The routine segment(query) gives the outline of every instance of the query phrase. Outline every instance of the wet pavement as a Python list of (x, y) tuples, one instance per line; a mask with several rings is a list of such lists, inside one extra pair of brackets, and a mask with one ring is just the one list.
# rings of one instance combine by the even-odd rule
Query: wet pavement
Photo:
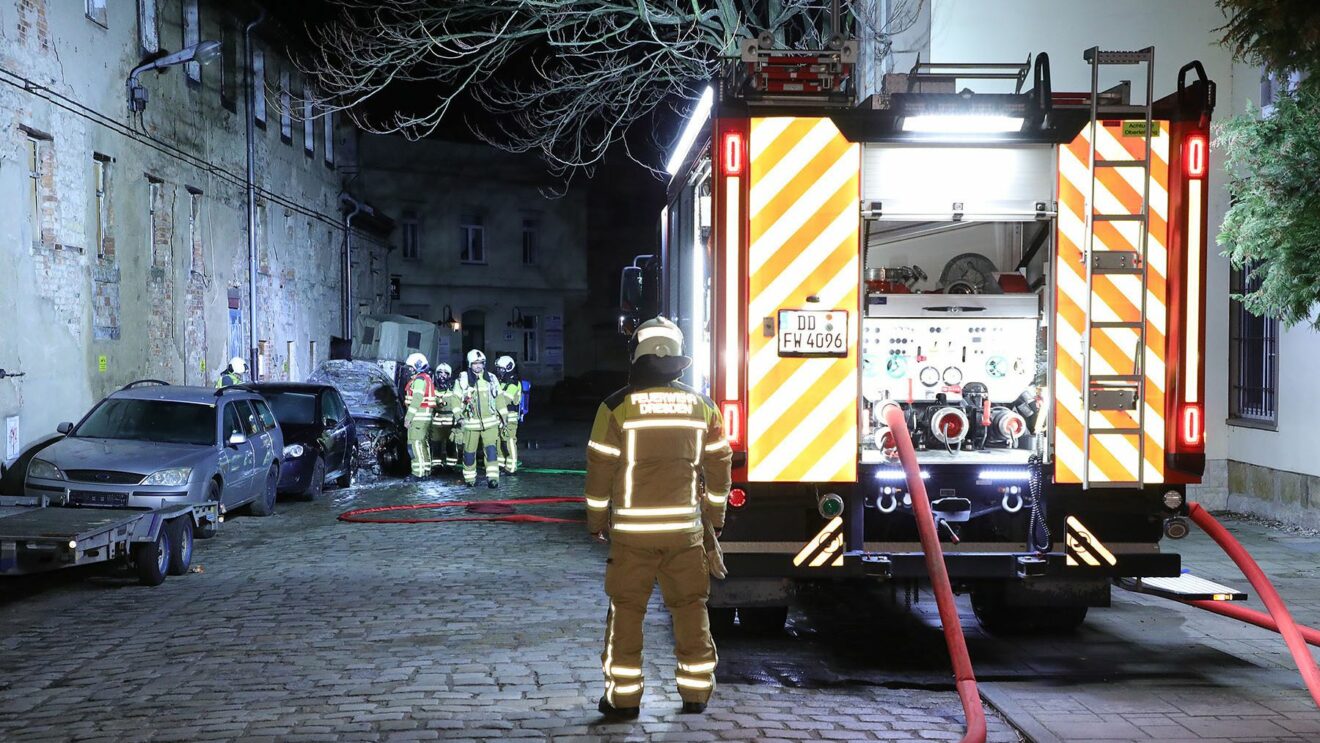
[[(667, 615), (656, 595), (647, 621), (646, 694), (640, 721), (606, 725), (593, 710), (601, 689), (599, 654), (606, 600), (601, 589), (605, 548), (590, 541), (579, 524), (347, 524), (334, 520), (345, 509), (457, 500), (581, 495), (581, 475), (527, 472), (492, 490), (441, 483), (364, 482), (314, 503), (282, 500), (274, 517), (233, 516), (214, 540), (198, 543), (194, 561), (204, 572), (170, 579), (157, 589), (141, 588), (128, 577), (68, 573), (0, 585), (0, 740), (867, 740), (958, 740), (962, 718), (930, 594), (920, 593), (910, 611), (887, 587), (838, 586), (801, 592), (785, 632), (768, 637), (734, 633), (720, 639), (719, 689), (706, 716), (679, 716)], [(980, 632), (963, 600), (964, 627), (989, 709), (991, 741), (1022, 740), (1001, 714), (1036, 740), (1318, 740), (1320, 723), (1277, 636), (1158, 599), (1121, 593), (1110, 610), (1095, 610), (1083, 631), (1064, 637), (991, 638)], [(1314, 574), (1314, 540), (1235, 520), (1267, 572), (1274, 576), (1300, 621), (1320, 624), (1320, 587)], [(581, 467), (584, 425), (551, 429), (530, 424), (524, 431), (526, 466), (549, 470)], [(1233, 567), (1198, 535), (1180, 545), (1197, 575), (1240, 585)], [(520, 512), (579, 519), (578, 505), (519, 508)], [(464, 516), (457, 508), (406, 515)]]

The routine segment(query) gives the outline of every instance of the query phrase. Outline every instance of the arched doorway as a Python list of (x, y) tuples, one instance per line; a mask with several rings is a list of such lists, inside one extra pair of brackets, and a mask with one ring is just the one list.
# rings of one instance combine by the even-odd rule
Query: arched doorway
[(481, 310), (469, 310), (464, 312), (461, 317), (462, 333), (462, 346), (460, 357), (465, 366), (467, 352), (472, 349), (479, 349), (485, 352), (485, 325), (486, 313)]

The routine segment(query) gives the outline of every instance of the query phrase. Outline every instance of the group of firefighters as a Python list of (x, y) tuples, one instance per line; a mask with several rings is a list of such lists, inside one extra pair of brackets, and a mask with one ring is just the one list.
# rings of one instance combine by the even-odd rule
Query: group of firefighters
[(412, 353), (405, 362), (414, 374), (405, 387), (407, 441), (411, 458), (411, 475), (418, 479), (430, 477), (435, 466), (455, 467), (461, 465), (463, 481), (470, 487), (476, 484), (478, 455), (484, 459), (488, 487), (497, 489), (501, 472), (512, 474), (518, 469), (517, 429), (520, 421), (523, 387), (512, 358), (504, 355), (495, 360), (495, 373), (486, 370), (486, 354), (473, 348), (467, 354), (467, 369), (455, 377), (449, 364), (441, 363), (432, 371), (424, 354)]

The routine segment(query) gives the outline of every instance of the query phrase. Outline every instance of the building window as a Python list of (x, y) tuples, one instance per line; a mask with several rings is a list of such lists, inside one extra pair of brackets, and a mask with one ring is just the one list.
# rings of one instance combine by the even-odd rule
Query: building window
[(310, 90), (304, 85), (302, 106), (303, 114), (303, 127), (305, 155), (309, 158), (314, 157), (315, 149), (315, 129), (314, 106)]
[(484, 240), (484, 227), (480, 215), (470, 214), (463, 217), (460, 229), (460, 259), (462, 263), (479, 264), (486, 263)]
[(40, 212), (42, 169), (42, 141), (29, 135), (26, 139), (27, 151), (26, 155), (29, 185), (29, 196), (27, 200), (29, 209), (29, 223), (32, 229), (33, 243), (40, 243), (42, 239)]
[(93, 154), (92, 171), (95, 207), (94, 224), (94, 242), (97, 257), (102, 259), (113, 258), (113, 241), (109, 235), (108, 186), (108, 178), (109, 158), (99, 154)]
[(139, 37), (142, 56), (154, 54), (160, 51), (157, 5), (157, 0), (138, 0)]
[(192, 263), (191, 270), (196, 275), (205, 275), (205, 270), (203, 234), (201, 227), (201, 213), (202, 191), (188, 186), (189, 198), (189, 211), (188, 232)]
[(280, 127), (281, 141), (286, 144), (290, 144), (292, 140), (291, 96), (290, 87), (290, 72), (286, 69), (282, 69), (280, 75)]
[(334, 111), (324, 110), (323, 115), (323, 141), (324, 161), (327, 166), (333, 167), (334, 163)]
[(523, 315), (523, 346), (522, 355), (525, 364), (539, 364), (539, 338), (540, 318), (536, 315)]
[(85, 0), (85, 13), (86, 17), (101, 26), (108, 28), (108, 22), (106, 6), (107, 0)]
[(221, 38), (221, 84), (220, 89), (222, 106), (231, 112), (236, 112), (236, 93), (238, 80), (237, 53), (237, 37), (238, 31), (234, 21), (226, 15), (222, 17)]
[[(183, 47), (186, 48), (198, 44), (200, 40), (200, 20), (198, 0), (183, 0), (183, 7), (182, 23), (183, 31)], [(186, 80), (199, 85), (201, 81), (201, 64), (194, 61), (185, 64)]]
[(402, 257), (406, 260), (418, 260), (420, 256), (419, 245), (419, 225), (417, 212), (411, 210), (406, 210), (402, 212), (401, 221)]
[(158, 234), (159, 230), (158, 217), (163, 210), (162, 198), (163, 194), (163, 181), (152, 176), (148, 176), (149, 190), (148, 207), (147, 254), (152, 256), (152, 266), (160, 267), (165, 264), (164, 251), (159, 249)]
[[(1279, 347), (1280, 323), (1279, 319), (1255, 316), (1248, 311), (1242, 302), (1235, 299), (1230, 301), (1230, 400), (1229, 411), (1231, 423), (1259, 427), (1274, 428), (1277, 424), (1278, 352)], [(1260, 288), (1262, 279), (1248, 267), (1233, 270), (1231, 278), (1231, 292), (1236, 295), (1248, 294)]]
[(522, 221), (522, 264), (527, 265), (533, 265), (537, 263), (539, 242), (539, 222), (536, 218), (525, 217)]
[(264, 51), (255, 47), (252, 51), (252, 81), (253, 109), (252, 114), (257, 127), (265, 128), (267, 119), (266, 104), (266, 85)]

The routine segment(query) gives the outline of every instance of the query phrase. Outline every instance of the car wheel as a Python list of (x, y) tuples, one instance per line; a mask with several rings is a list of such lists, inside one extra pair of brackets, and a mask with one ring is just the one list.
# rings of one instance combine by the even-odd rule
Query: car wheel
[(157, 586), (164, 582), (168, 572), (171, 550), (168, 529), (163, 527), (159, 532), (156, 541), (139, 543), (133, 546), (132, 552), (133, 560), (140, 583), (147, 586)]
[(336, 480), (337, 487), (342, 488), (350, 487), (357, 468), (359, 452), (357, 443), (355, 441), (351, 446), (346, 458), (343, 469), (343, 473)]
[(323, 494), (325, 482), (325, 467), (324, 458), (317, 456), (314, 462), (313, 469), (307, 487), (302, 491), (301, 495), (308, 500), (317, 500)]
[(168, 521), (166, 527), (170, 544), (168, 570), (169, 575), (184, 575), (189, 571), (194, 545), (194, 537), (191, 519), (185, 515)]
[[(218, 529), (218, 521), (209, 519), (199, 523), (194, 529), (194, 536), (199, 539), (210, 539), (216, 536)], [(212, 503), (219, 504), (221, 497), (221, 485), (212, 479), (208, 487), (207, 496), (207, 502)]]
[(279, 464), (272, 464), (266, 478), (264, 490), (250, 506), (250, 513), (255, 516), (268, 516), (273, 514), (275, 510), (279, 472)]

